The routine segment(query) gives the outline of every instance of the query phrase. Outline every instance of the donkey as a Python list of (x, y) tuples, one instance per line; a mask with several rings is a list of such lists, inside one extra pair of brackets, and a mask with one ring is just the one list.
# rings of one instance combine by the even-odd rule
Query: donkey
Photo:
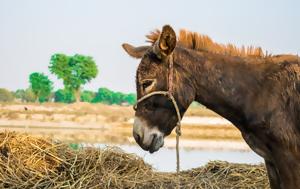
[[(264, 158), (270, 183), (271, 189), (293, 189), (300, 188), (300, 71), (299, 56), (283, 55), (272, 56), (263, 54), (261, 49), (252, 47), (239, 49), (232, 45), (221, 45), (212, 41), (209, 37), (188, 31), (181, 31), (178, 39), (171, 26), (167, 25), (160, 31), (152, 32), (147, 38), (153, 45), (136, 47), (128, 44), (122, 44), (125, 51), (132, 57), (141, 59), (136, 75), (136, 85), (137, 97), (140, 98), (154, 91), (168, 91), (169, 82), (168, 77), (170, 71), (168, 65), (172, 57), (174, 65), (173, 70), (173, 82), (174, 88), (172, 93), (177, 103), (181, 116), (183, 116), (189, 106), (193, 101), (197, 101), (232, 122), (240, 131), (244, 139), (253, 151)], [(143, 149), (152, 153), (160, 149), (164, 143), (164, 137), (170, 135), (178, 120), (175, 109), (170, 99), (162, 95), (154, 95), (137, 104), (133, 129), (133, 135), (136, 141)]]

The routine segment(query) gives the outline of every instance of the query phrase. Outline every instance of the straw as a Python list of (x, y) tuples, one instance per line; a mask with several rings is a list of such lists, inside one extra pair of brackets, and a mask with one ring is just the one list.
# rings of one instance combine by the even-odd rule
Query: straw
[[(10, 132), (0, 133), (0, 188), (101, 188), (106, 189), (111, 188), (175, 188), (178, 182), (176, 172), (172, 173), (158, 172), (140, 158), (135, 155), (126, 153), (120, 149), (115, 147), (107, 147), (102, 149), (94, 148), (82, 148), (78, 150), (71, 149), (67, 144), (55, 142), (50, 139), (41, 138), (25, 134)], [(179, 175), (180, 183), (180, 188), (209, 188), (207, 189), (247, 188), (251, 189), (258, 188), (269, 188), (266, 172), (264, 165), (231, 164), (227, 162), (213, 161), (202, 167), (185, 171), (181, 171)]]

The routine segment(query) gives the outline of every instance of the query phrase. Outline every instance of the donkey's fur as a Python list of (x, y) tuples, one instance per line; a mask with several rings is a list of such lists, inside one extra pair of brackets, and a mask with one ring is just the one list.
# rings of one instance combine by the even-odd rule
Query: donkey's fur
[[(147, 37), (152, 42), (152, 46), (135, 48), (127, 44), (123, 45), (124, 49), (131, 55), (142, 60), (137, 71), (137, 94), (139, 98), (149, 92), (160, 90), (167, 90), (168, 58), (172, 53), (174, 64), (174, 95), (177, 100), (182, 116), (191, 102), (195, 100), (229, 120), (240, 130), (244, 139), (255, 152), (264, 158), (268, 172), (270, 183), (272, 189), (295, 189), (300, 187), (300, 84), (300, 65), (298, 56), (287, 55), (271, 56), (263, 54), (261, 48), (243, 48), (239, 49), (232, 46), (223, 46), (213, 42), (207, 37), (194, 33), (185, 31), (180, 33), (177, 44), (173, 51), (158, 59), (156, 46), (161, 47), (161, 43), (175, 45), (168, 42), (168, 37), (162, 38), (158, 30)], [(177, 120), (173, 107), (165, 97), (155, 95), (139, 105), (135, 115), (144, 119), (150, 127), (155, 125), (166, 135), (170, 134)], [(161, 33), (167, 36), (175, 35), (170, 26), (165, 26)], [(144, 90), (148, 86), (143, 84), (146, 79), (155, 80), (155, 85), (149, 90)]]

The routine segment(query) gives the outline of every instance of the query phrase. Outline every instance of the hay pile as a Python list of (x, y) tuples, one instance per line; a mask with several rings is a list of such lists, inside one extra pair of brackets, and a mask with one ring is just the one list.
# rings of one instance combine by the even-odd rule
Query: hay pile
[[(164, 173), (153, 170), (151, 166), (146, 164), (142, 159), (131, 154), (127, 154), (116, 148), (97, 149), (91, 148), (76, 150), (72, 150), (68, 145), (41, 138), (35, 137), (29, 135), (5, 132), (7, 133), (0, 133), (0, 188), (175, 188), (177, 185), (177, 178), (175, 173)], [(180, 182), (181, 188), (219, 188), (223, 189), (230, 188), (268, 188), (268, 183), (265, 169), (262, 165), (258, 166), (253, 166), (241, 164), (233, 164), (225, 162), (210, 162), (206, 166), (199, 168), (181, 172), (180, 175)]]

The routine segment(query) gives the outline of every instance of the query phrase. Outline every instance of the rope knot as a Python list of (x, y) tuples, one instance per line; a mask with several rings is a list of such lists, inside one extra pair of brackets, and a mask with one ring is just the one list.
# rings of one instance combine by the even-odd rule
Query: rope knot
[(175, 131), (178, 136), (181, 136), (182, 132), (181, 134), (180, 124), (178, 123), (177, 122), (176, 130)]

